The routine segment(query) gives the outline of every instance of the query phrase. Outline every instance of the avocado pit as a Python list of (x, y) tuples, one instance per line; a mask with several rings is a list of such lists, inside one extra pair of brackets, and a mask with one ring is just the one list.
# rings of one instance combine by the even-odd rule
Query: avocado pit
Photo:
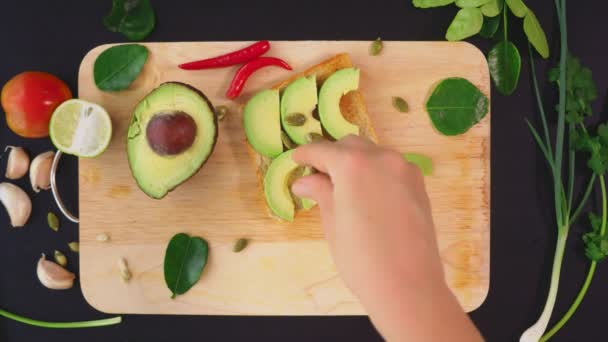
[(183, 111), (175, 111), (173, 112), (161, 112), (154, 115), (150, 120), (146, 128), (146, 135), (148, 144), (153, 151), (160, 155), (177, 155), (189, 149), (193, 144), (197, 134), (197, 127), (196, 123), (192, 117)]

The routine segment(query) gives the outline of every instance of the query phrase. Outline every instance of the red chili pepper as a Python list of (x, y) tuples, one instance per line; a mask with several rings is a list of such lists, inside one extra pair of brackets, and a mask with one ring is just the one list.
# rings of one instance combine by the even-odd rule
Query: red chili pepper
[(179, 68), (187, 70), (197, 70), (213, 68), (218, 68), (230, 66), (247, 62), (262, 55), (270, 49), (270, 43), (265, 40), (255, 43), (242, 49), (226, 54), (211, 58), (180, 64)]
[(229, 99), (233, 99), (239, 96), (243, 88), (245, 83), (250, 76), (257, 70), (264, 67), (269, 66), (277, 66), (288, 70), (292, 70), (291, 66), (284, 61), (278, 58), (270, 57), (259, 57), (254, 59), (240, 67), (236, 73), (227, 91), (226, 95)]

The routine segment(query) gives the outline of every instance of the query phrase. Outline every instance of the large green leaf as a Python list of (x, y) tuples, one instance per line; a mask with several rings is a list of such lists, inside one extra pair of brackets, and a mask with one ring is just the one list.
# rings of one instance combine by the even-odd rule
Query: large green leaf
[(155, 14), (149, 0), (113, 0), (113, 6), (110, 14), (104, 18), (103, 22), (107, 29), (114, 32), (119, 32), (126, 36), (129, 40), (136, 41), (142, 40), (151, 33), (155, 25)]
[(463, 78), (454, 77), (445, 79), (438, 84), (433, 91), (426, 104), (426, 109), (435, 128), (441, 133), (448, 136), (458, 135), (464, 133), (483, 118), (487, 114), (489, 105), (489, 100), (477, 87), (467, 80)]
[(501, 16), (497, 16), (493, 17), (486, 17), (484, 18), (484, 22), (481, 30), (479, 34), (483, 37), (486, 38), (492, 38), (495, 34), (496, 33), (499, 26), (501, 20)]
[(526, 14), (528, 10), (527, 6), (526, 6), (522, 0), (505, 0), (505, 1), (512, 13), (516, 16), (520, 18), (523, 18)]
[(540, 55), (545, 59), (549, 57), (549, 49), (547, 39), (545, 33), (537, 19), (534, 13), (529, 9), (524, 19), (523, 24), (524, 31), (530, 42), (535, 48)]
[(463, 8), (478, 7), (483, 5), (493, 0), (456, 0), (455, 4), (459, 7)]
[(511, 95), (517, 86), (519, 78), (521, 65), (521, 60), (519, 52), (515, 45), (509, 41), (501, 41), (494, 46), (489, 52), (487, 57), (490, 73), (495, 85), (499, 92), (504, 95)]
[(479, 8), (461, 8), (458, 12), (448, 28), (445, 38), (449, 41), (458, 41), (467, 38), (476, 34), (481, 30), (483, 23), (483, 16)]
[(129, 44), (125, 45), (120, 45), (109, 48), (100, 54), (95, 61), (94, 66), (94, 79), (97, 86), (100, 90), (109, 91), (117, 91), (125, 89), (135, 80), (140, 73), (148, 57), (148, 51), (146, 47), (138, 44)]
[(415, 7), (422, 8), (427, 8), (445, 6), (450, 4), (454, 2), (456, 0), (413, 0), (413, 4)]
[(207, 261), (208, 253), (208, 245), (206, 241), (198, 237), (191, 237), (183, 233), (178, 233), (170, 241), (166, 250), (164, 262), (164, 275), (166, 284), (172, 293), (172, 298), (188, 291), (200, 278), (203, 269)]
[(504, 4), (504, 0), (491, 0), (491, 1), (485, 4), (480, 8), (482, 12), (483, 15), (487, 17), (494, 17), (498, 16), (501, 12)]

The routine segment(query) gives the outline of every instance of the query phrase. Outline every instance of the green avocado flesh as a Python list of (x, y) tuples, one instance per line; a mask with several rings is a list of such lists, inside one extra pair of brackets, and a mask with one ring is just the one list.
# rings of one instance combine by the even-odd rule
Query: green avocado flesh
[[(315, 133), (322, 134), (321, 123), (313, 117), (313, 112), (317, 104), (317, 88), (315, 76), (298, 78), (286, 87), (281, 98), (281, 120), (283, 128), (292, 141), (299, 145), (307, 144), (306, 135), (310, 133)], [(299, 126), (290, 125), (286, 118), (295, 113), (302, 113), (306, 118), (305, 124)]]
[(342, 97), (349, 92), (358, 89), (359, 83), (359, 69), (353, 68), (348, 68), (337, 71), (328, 78), (321, 87), (319, 94), (319, 114), (321, 122), (326, 131), (335, 139), (340, 139), (349, 134), (359, 135), (359, 127), (351, 123), (344, 118), (340, 109), (340, 101)]
[[(294, 218), (296, 207), (290, 188), (290, 184), (301, 175), (294, 175), (294, 172), (303, 169), (293, 161), (292, 156), (293, 150), (289, 150), (281, 154), (272, 161), (266, 172), (264, 179), (264, 191), (267, 203), (274, 215), (281, 219), (292, 222)], [(308, 199), (300, 199), (302, 209), (310, 209), (317, 203)], [(302, 174), (305, 175), (310, 174), (310, 170)]]
[(196, 173), (213, 152), (217, 138), (217, 121), (212, 105), (201, 92), (185, 84), (174, 82), (168, 82), (160, 85), (138, 103), (133, 112), (128, 132), (127, 151), (129, 164), (134, 178), (142, 191), (152, 198), (159, 199)]
[(255, 151), (269, 158), (273, 158), (283, 152), (283, 146), (281, 138), (281, 132), (279, 106), (279, 94), (278, 90), (263, 90), (252, 97), (247, 103), (243, 111), (243, 123), (247, 139), (250, 144)]

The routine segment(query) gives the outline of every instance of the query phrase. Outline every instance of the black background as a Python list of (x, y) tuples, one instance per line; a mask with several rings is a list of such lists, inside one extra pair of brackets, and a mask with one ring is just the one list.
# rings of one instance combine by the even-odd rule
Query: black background
[[(522, 74), (518, 90), (510, 98), (492, 93), (491, 286), (487, 300), (471, 316), (488, 341), (515, 341), (524, 329), (536, 320), (545, 301), (555, 237), (549, 175), (525, 125), (524, 117), (539, 122), (531, 90), (528, 57), (520, 19), (510, 17), (509, 36), (522, 51)], [(344, 0), (270, 1), (213, 1), (155, 0), (154, 5), (158, 19), (156, 29), (146, 41), (209, 41), (269, 39), (274, 40), (372, 40), (379, 36), (386, 40), (442, 40), (445, 30), (456, 10), (454, 6), (425, 10), (414, 9), (409, 0), (363, 1)], [(371, 341), (381, 339), (366, 317), (276, 317), (142, 316), (128, 315), (120, 325), (96, 329), (63, 331), (35, 328), (0, 318), (0, 341), (165, 341), (183, 339), (214, 341), (219, 340), (324, 340)], [(111, 1), (41, 1), (4, 1), (0, 13), (0, 84), (24, 70), (41, 70), (51, 72), (66, 81), (75, 93), (79, 63), (88, 50), (100, 44), (124, 41), (121, 35), (107, 32), (100, 20), (110, 9)], [(10, 230), (6, 213), (0, 209), (0, 307), (33, 318), (56, 321), (95, 319), (105, 317), (87, 304), (77, 285), (73, 290), (53, 292), (42, 287), (35, 276), (35, 264), (41, 252), (51, 253), (56, 248), (66, 251), (73, 271), (78, 269), (76, 254), (68, 253), (65, 243), (78, 238), (77, 226), (64, 219), (59, 233), (52, 232), (46, 225), (46, 214), (50, 209), (58, 213), (49, 191), (33, 196), (34, 202), (33, 214), (26, 228)], [(570, 49), (592, 68), (600, 96), (594, 107), (604, 121), (607, 117), (608, 49), (606, 42), (608, 5), (602, 1), (569, 1), (568, 16)], [(602, 340), (605, 319), (608, 313), (608, 266), (601, 263), (588, 294), (576, 315), (554, 340), (559, 341)], [(583, 280), (588, 264), (581, 252), (580, 234), (586, 227), (582, 224), (571, 231), (555, 313), (561, 315), (570, 304)], [(557, 25), (553, 1), (527, 1), (549, 36), (552, 54), (549, 62), (538, 63), (545, 100), (552, 107), (556, 92), (543, 81), (547, 65), (554, 63), (557, 49)], [(25, 140), (8, 131), (4, 120), (0, 120), (0, 146), (11, 144), (26, 146), (33, 155), (53, 148), (48, 139)], [(60, 180), (67, 202), (75, 206), (77, 202), (77, 167), (75, 159), (69, 157), (62, 166)], [(471, 40), (486, 53), (492, 42), (476, 38)], [(16, 182), (25, 189), (30, 189), (28, 180)], [(6, 161), (0, 161), (1, 175)]]

